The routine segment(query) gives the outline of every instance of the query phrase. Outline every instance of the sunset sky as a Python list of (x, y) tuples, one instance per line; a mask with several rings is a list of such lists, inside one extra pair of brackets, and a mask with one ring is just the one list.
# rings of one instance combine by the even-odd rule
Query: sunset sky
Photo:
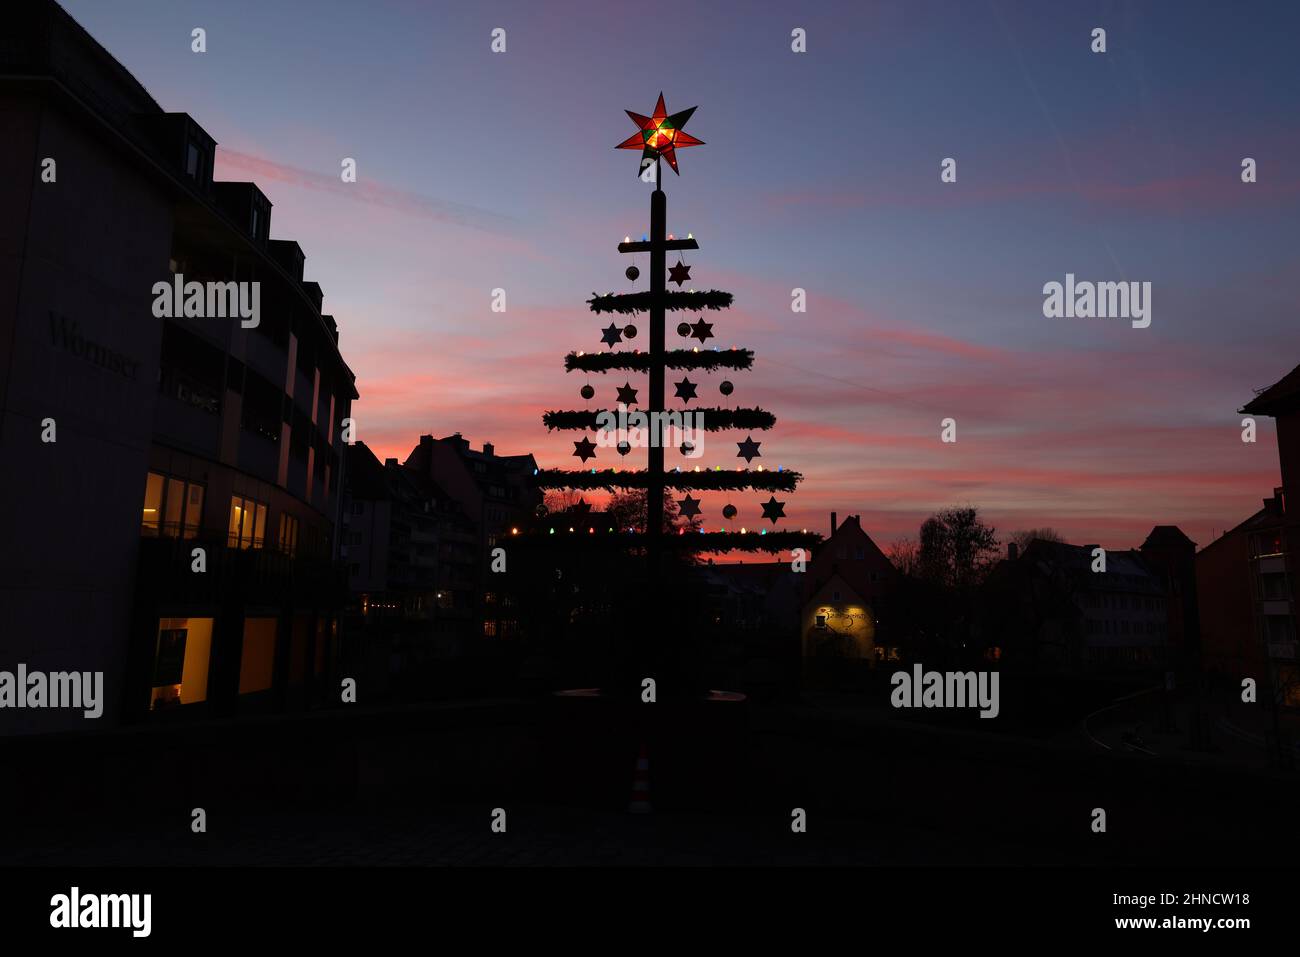
[[(359, 436), (379, 454), (404, 457), (423, 432), (493, 442), (500, 453), (533, 452), (544, 466), (575, 466), (571, 433), (545, 431), (542, 410), (587, 407), (577, 391), (589, 379), (562, 370), (567, 350), (600, 350), (600, 320), (583, 303), (592, 293), (646, 288), (625, 280), (617, 242), (648, 231), (649, 187), (636, 178), (638, 154), (612, 148), (635, 130), (624, 109), (650, 114), (661, 89), (672, 112), (699, 105), (687, 129), (708, 144), (680, 152), (681, 177), (667, 176), (670, 232), (692, 232), (702, 248), (689, 256), (695, 287), (732, 290), (737, 306), (708, 316), (721, 344), (755, 349), (755, 370), (737, 374), (731, 403), (774, 411), (778, 426), (761, 435), (763, 462), (805, 472), (782, 527), (825, 529), (830, 511), (856, 515), (882, 547), (945, 505), (976, 504), (999, 532), (1047, 524), (1075, 542), (1136, 547), (1153, 524), (1177, 524), (1201, 545), (1251, 514), (1279, 481), (1272, 420), (1261, 421), (1258, 444), (1242, 444), (1237, 409), (1300, 362), (1300, 135), (1296, 5), (1168, 3), (495, 3), (64, 0), (64, 7), (169, 110), (189, 112), (218, 141), (217, 178), (255, 181), (274, 203), (271, 237), (297, 239), (340, 327), (342, 354), (357, 375)], [(1043, 286), (1066, 277), (1152, 282), (1152, 322), (1043, 318)], [(726, 499), (753, 525), (766, 494), (703, 495), (706, 525), (717, 529)], [(701, 463), (737, 467), (735, 436), (712, 433)], [(627, 376), (590, 376), (602, 409)], [(722, 404), (716, 375), (691, 375), (705, 404)], [(359, 183), (340, 182), (341, 158), (357, 159)], [(958, 442), (940, 443), (940, 420), (957, 419)], [(1258, 183), (1240, 182), (1242, 157), (1258, 161)], [(808, 312), (791, 313), (791, 288), (807, 289)], [(957, 183), (940, 183), (942, 158), (957, 159)], [(192, 28), (207, 30), (208, 53), (190, 52)], [(1092, 28), (1107, 29), (1107, 53), (1090, 52)], [(808, 53), (791, 53), (790, 33), (806, 29)], [(507, 30), (507, 52), (489, 51), (494, 27)], [(489, 310), (495, 287), (507, 292), (506, 313)]]

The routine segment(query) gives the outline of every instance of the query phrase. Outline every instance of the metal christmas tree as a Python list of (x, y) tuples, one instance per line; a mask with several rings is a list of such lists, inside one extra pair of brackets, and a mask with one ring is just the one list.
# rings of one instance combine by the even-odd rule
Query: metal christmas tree
[[(758, 521), (783, 519), (785, 502), (776, 500), (775, 492), (792, 492), (803, 476), (792, 470), (751, 465), (762, 453), (750, 433), (737, 446), (746, 468), (706, 470), (692, 461), (702, 450), (685, 441), (678, 449), (686, 463), (666, 468), (663, 424), (669, 412), (685, 413), (698, 385), (689, 379), (690, 371), (748, 370), (755, 357), (750, 349), (707, 347), (713, 327), (701, 317), (694, 323), (679, 323), (678, 333), (700, 340), (695, 348), (665, 348), (665, 313), (722, 310), (731, 306), (733, 296), (726, 292), (681, 290), (692, 268), (680, 260), (680, 253), (700, 248), (691, 234), (681, 240), (667, 232), (666, 198), (660, 176), (663, 160), (680, 176), (675, 150), (703, 143), (683, 129), (696, 108), (668, 115), (662, 93), (651, 117), (627, 111), (639, 130), (616, 148), (642, 150), (642, 174), (653, 165), (656, 187), (651, 196), (650, 230), (639, 243), (628, 239), (617, 246), (622, 254), (649, 253), (650, 290), (618, 295), (596, 295), (587, 303), (594, 314), (649, 315), (649, 350), (572, 352), (565, 357), (565, 370), (604, 374), (614, 370), (648, 374), (648, 404), (642, 413), (650, 428), (645, 470), (608, 466), (571, 470), (549, 469), (538, 472), (538, 485), (545, 489), (646, 491), (645, 531), (614, 528), (596, 539), (624, 547), (645, 547), (650, 557), (651, 580), (657, 577), (661, 556), (667, 549), (695, 554), (738, 550), (776, 552), (814, 545), (821, 537), (804, 531), (754, 529), (744, 524), (739, 530), (665, 529), (665, 492), (684, 492), (679, 511), (689, 520), (700, 514), (700, 503), (691, 492), (754, 490), (769, 493)], [(748, 433), (772, 428), (776, 417), (761, 408), (709, 408), (690, 410), (704, 431), (740, 430)], [(596, 430), (605, 426), (638, 402), (630, 382), (617, 389), (619, 410), (548, 411), (543, 418), (550, 429)], [(668, 410), (665, 405), (665, 371), (672, 369), (685, 373), (674, 389), (684, 409)], [(609, 348), (636, 335), (636, 327), (611, 324), (603, 330), (602, 341)], [(587, 437), (575, 442), (574, 455), (584, 462), (597, 458), (596, 445)], [(733, 522), (742, 511), (728, 502), (722, 510), (723, 518)], [(621, 441), (613, 451), (623, 457), (631, 451), (631, 443)], [(725, 397), (735, 390), (730, 380), (718, 386)], [(667, 253), (678, 252), (679, 263), (668, 268)], [(640, 272), (634, 265), (627, 270), (627, 277), (635, 282)], [(589, 384), (581, 390), (588, 401), (596, 392)], [(597, 542), (584, 534), (581, 545), (588, 548)], [(668, 290), (667, 282), (677, 283), (678, 290)]]

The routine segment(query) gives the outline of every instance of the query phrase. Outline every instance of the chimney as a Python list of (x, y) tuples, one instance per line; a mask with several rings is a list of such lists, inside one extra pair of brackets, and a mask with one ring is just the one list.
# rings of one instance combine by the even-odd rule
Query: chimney
[(494, 447), (492, 443), (485, 442), (483, 445), (483, 455), (491, 457), (494, 453)]
[(1018, 557), (1018, 545), (1014, 542), (1009, 542), (1007, 548), (1007, 556), (1009, 561), (1015, 561)]
[(836, 512), (831, 512), (831, 532), (832, 536), (835, 532), (837, 527), (837, 516)]
[(384, 463), (386, 468), (395, 468), (399, 461), (395, 458), (391, 457), (389, 458), (385, 458)]

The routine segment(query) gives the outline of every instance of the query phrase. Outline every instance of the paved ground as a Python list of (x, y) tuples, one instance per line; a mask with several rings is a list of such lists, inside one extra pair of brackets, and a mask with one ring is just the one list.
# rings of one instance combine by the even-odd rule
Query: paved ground
[(397, 815), (340, 814), (211, 820), (208, 836), (191, 836), (180, 821), (174, 839), (164, 839), (156, 828), (137, 827), (113, 836), (49, 831), (23, 834), (26, 848), (0, 853), (0, 864), (25, 866), (212, 865), (328, 866), (497, 865), (513, 866), (594, 865), (848, 865), (1049, 863), (1031, 848), (953, 843), (947, 834), (915, 828), (879, 828), (865, 821), (826, 818), (813, 812), (807, 834), (792, 834), (788, 817), (659, 814), (642, 815), (539, 806), (507, 808), (507, 833), (490, 832), (490, 807), (457, 807)]
[[(939, 729), (852, 709), (848, 701), (827, 698), (797, 712), (754, 712), (747, 729), (663, 740), (653, 755), (650, 788), (655, 814), (626, 814), (637, 737), (582, 738), (589, 723), (539, 723), (528, 709), (332, 716), (173, 736), (91, 742), (95, 747), (55, 752), (48, 743), (11, 778), (26, 781), (24, 806), (0, 816), (0, 865), (801, 865), (1067, 864), (1190, 865), (1270, 863), (1300, 855), (1300, 834), (1293, 828), (1296, 780), (1097, 749), (1077, 727), (1033, 739), (981, 732), (979, 724)], [(189, 809), (195, 803), (208, 811), (208, 834), (191, 835)], [(808, 809), (808, 833), (789, 831), (794, 806)], [(491, 809), (500, 804), (507, 812), (506, 834), (491, 832)], [(1105, 834), (1091, 829), (1097, 807), (1109, 815)]]

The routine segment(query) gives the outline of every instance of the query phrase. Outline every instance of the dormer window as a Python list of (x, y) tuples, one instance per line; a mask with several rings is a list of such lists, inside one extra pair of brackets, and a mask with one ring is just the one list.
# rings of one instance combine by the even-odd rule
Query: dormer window
[(187, 144), (186, 157), (186, 165), (185, 169), (186, 175), (198, 182), (202, 182), (205, 178), (207, 162), (206, 150), (195, 141), (191, 141)]

